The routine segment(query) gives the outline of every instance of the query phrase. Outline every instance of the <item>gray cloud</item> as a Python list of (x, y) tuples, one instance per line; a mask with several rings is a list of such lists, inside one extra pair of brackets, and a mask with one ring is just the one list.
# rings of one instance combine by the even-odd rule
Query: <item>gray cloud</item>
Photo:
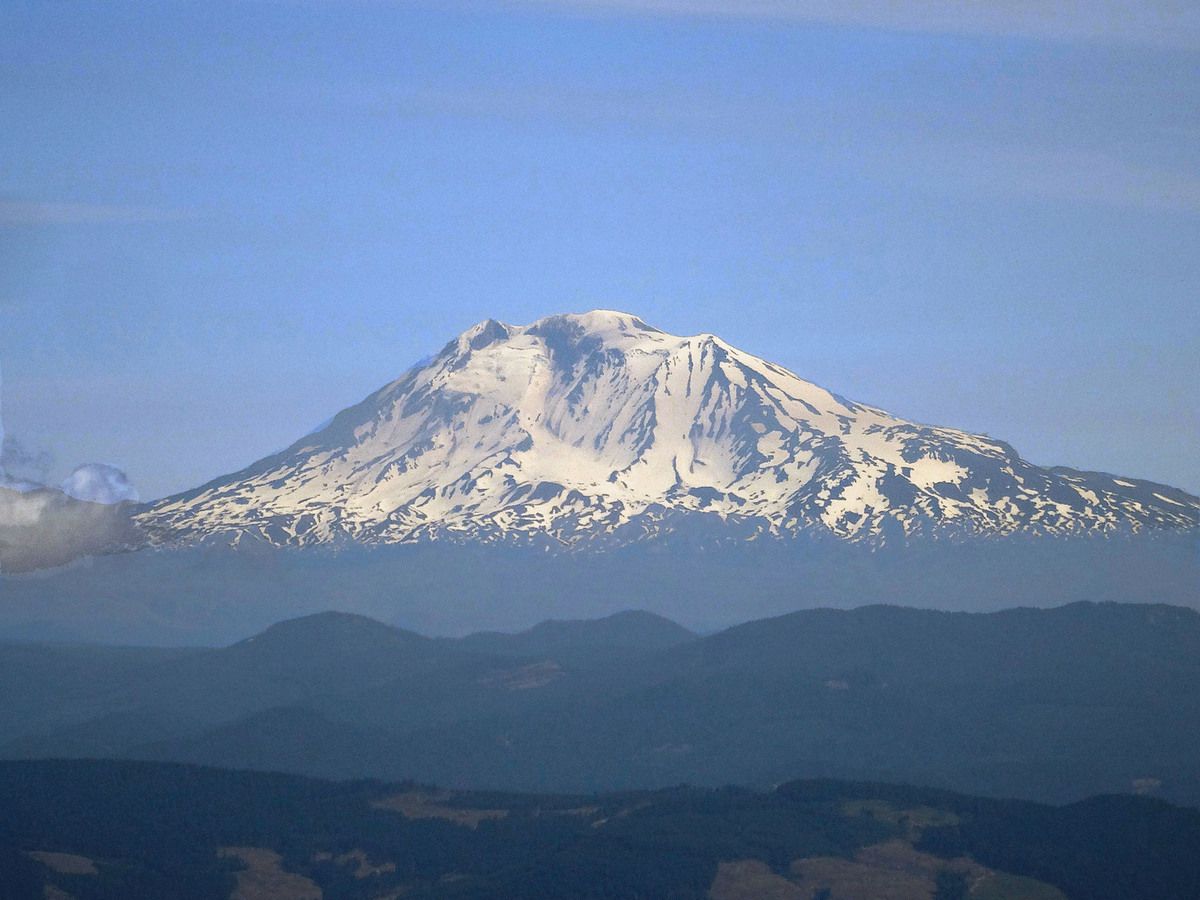
[(1169, 47), (1191, 50), (1200, 49), (1200, 5), (1184, 0), (1149, 0), (1140, 3), (1129, 0), (994, 0), (988, 3), (965, 0), (758, 0), (517, 0), (517, 5), (593, 14), (618, 13), (664, 16), (753, 19), (874, 28), (897, 31), (968, 35), (1003, 36), (1045, 40), (1087, 41)]
[(54, 461), (47, 451), (30, 451), (10, 435), (5, 435), (0, 416), (0, 574), (62, 565), (80, 557), (137, 545), (141, 538), (130, 517), (130, 506), (123, 501), (136, 501), (137, 493), (121, 470), (101, 464), (87, 464), (76, 468), (59, 491), (40, 484)]
[(29, 481), (41, 482), (45, 480), (54, 462), (53, 454), (44, 449), (34, 449), (27, 446), (13, 435), (4, 433), (0, 422), (0, 483), (4, 482), (5, 477)]
[(131, 520), (128, 506), (92, 503), (76, 500), (59, 491), (25, 484), (18, 487), (0, 485), (0, 574), (25, 571), (62, 565), (80, 557), (138, 545), (141, 539)]

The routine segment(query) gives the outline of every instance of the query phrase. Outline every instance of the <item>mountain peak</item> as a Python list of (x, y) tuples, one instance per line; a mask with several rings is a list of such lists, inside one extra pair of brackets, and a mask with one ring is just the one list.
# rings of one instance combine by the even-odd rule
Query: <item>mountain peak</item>
[(473, 325), (448, 344), (443, 353), (459, 358), (514, 340), (530, 339), (541, 340), (551, 349), (561, 351), (581, 344), (593, 349), (614, 344), (626, 344), (651, 335), (661, 335), (665, 338), (672, 337), (648, 325), (637, 316), (615, 310), (595, 309), (581, 313), (558, 314), (544, 317), (524, 326), (516, 326), (493, 319), (487, 319)]
[(455, 343), (462, 349), (481, 349), (492, 343), (506, 339), (511, 335), (512, 329), (506, 324), (493, 319), (486, 319), (471, 327), (461, 334)]
[(602, 309), (545, 317), (522, 327), (487, 319), (464, 332), (443, 350), (284, 452), (187, 494), (161, 501), (140, 516), (155, 540), (173, 542), (255, 535), (277, 545), (350, 541), (385, 543), (438, 539), (540, 542), (555, 546), (652, 540), (694, 526), (725, 539), (785, 538), (808, 532), (878, 543), (935, 535), (1073, 534), (1197, 527), (1200, 501), (1180, 491), (1139, 481), (1034, 467), (1003, 442), (953, 429), (925, 426), (849, 401), (709, 334), (681, 337), (658, 330), (630, 313)]
[(587, 312), (560, 314), (544, 317), (525, 327), (526, 332), (537, 333), (559, 328), (576, 328), (587, 334), (599, 336), (640, 333), (645, 332), (663, 334), (660, 330), (649, 325), (639, 317), (629, 313), (610, 309), (594, 309)]
[(362, 615), (339, 611), (325, 611), (278, 622), (259, 633), (232, 645), (227, 650), (238, 652), (250, 651), (257, 652), (277, 651), (291, 654), (300, 660), (317, 655), (337, 654), (360, 648), (411, 649), (431, 645), (431, 640), (416, 633), (395, 627)]

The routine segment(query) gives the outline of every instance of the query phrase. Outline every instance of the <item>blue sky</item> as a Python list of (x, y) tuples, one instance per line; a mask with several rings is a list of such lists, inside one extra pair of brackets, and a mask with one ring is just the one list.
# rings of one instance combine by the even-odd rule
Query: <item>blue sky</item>
[(0, 352), (5, 429), (26, 447), (53, 455), (52, 479), (89, 460), (123, 466), (146, 499), (188, 487), (282, 447), (484, 317), (516, 322), (599, 306), (625, 309), (677, 334), (709, 331), (843, 394), (921, 421), (978, 430), (1009, 441), (1036, 463), (1098, 468), (1200, 490), (1200, 9), (1191, 4), (1109, 2), (981, 4), (780, 0), (578, 0), (463, 2), (9, 3), (0, 7)]

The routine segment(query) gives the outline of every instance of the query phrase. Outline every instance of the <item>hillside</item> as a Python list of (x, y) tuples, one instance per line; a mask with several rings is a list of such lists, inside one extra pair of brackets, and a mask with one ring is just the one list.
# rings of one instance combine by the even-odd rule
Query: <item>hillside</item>
[(1144, 792), (1200, 806), (1200, 773), (1193, 736), (1200, 731), (1200, 613), (1169, 606), (1078, 604), (1049, 610), (1019, 609), (990, 614), (950, 613), (882, 606), (800, 612), (699, 637), (651, 615), (632, 614), (592, 623), (550, 623), (523, 633), (478, 635), (459, 640), (425, 638), (361, 617), (325, 614), (276, 625), (255, 638), (219, 650), (158, 651), (12, 645), (0, 649), (0, 671), (13, 672), (19, 689), (0, 698), (0, 756), (120, 756), (292, 771), (331, 777), (417, 778), (447, 785), (554, 791), (603, 790), (688, 783), (770, 785), (798, 775), (923, 783), (972, 792), (1065, 802), (1104, 792)]
[(573, 898), (657, 897), (735, 900), (765, 897), (842, 900), (857, 897), (1036, 900), (1126, 900), (1130, 897), (1190, 900), (1200, 891), (1200, 813), (1140, 797), (1102, 797), (1063, 807), (983, 799), (923, 789), (837, 782), (789, 782), (770, 792), (676, 788), (655, 792), (569, 796), (483, 794), (377, 782), (331, 783), (286, 776), (143, 763), (50, 761), (0, 764), (0, 892), (4, 900), (73, 896), (86, 900), (138, 900), (168, 896), (183, 900), (254, 896), (258, 900), (310, 898)]

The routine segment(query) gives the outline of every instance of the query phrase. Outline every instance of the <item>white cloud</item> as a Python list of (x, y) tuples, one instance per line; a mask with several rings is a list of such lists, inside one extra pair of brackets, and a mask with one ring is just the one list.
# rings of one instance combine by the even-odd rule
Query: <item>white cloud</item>
[(62, 492), (75, 499), (94, 503), (111, 504), (138, 500), (138, 493), (123, 471), (112, 466), (96, 463), (88, 463), (76, 468), (61, 486)]

